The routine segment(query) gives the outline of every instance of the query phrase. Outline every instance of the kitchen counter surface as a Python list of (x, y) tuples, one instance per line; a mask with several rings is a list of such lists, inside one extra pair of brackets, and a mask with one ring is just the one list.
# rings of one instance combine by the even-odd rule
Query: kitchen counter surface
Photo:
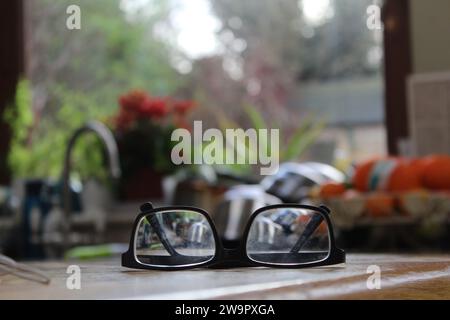
[[(359, 299), (450, 299), (450, 255), (405, 255), (349, 254), (345, 265), (305, 269), (244, 268), (221, 270), (198, 269), (186, 271), (167, 272), (159, 271), (144, 271), (121, 268), (119, 258), (93, 261), (70, 261), (33, 263), (47, 272), (52, 279), (49, 285), (37, 284), (8, 275), (0, 276), (0, 299), (331, 299), (342, 299), (346, 298)], [(68, 265), (78, 264), (81, 269), (81, 290), (68, 290), (65, 283), (70, 274), (66, 273)], [(379, 266), (381, 271), (381, 289), (368, 290), (367, 280), (374, 273), (367, 273), (368, 266)]]

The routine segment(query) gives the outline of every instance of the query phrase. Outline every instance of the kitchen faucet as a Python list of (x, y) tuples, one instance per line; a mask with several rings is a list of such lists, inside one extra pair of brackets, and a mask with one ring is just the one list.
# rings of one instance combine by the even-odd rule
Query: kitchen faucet
[(68, 143), (65, 154), (64, 165), (62, 177), (63, 191), (63, 214), (62, 225), (63, 241), (62, 245), (64, 249), (68, 248), (70, 242), (68, 238), (72, 228), (70, 217), (72, 212), (71, 203), (70, 179), (71, 169), (71, 158), (73, 149), (79, 137), (86, 133), (94, 133), (99, 137), (105, 147), (106, 154), (108, 159), (109, 171), (111, 178), (115, 180), (119, 179), (121, 174), (118, 149), (115, 138), (110, 130), (103, 124), (97, 121), (90, 121), (83, 126), (75, 131)]

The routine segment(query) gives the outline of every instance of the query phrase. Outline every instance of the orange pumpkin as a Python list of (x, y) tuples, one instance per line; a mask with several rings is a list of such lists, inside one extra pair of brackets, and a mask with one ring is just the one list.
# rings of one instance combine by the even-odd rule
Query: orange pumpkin
[(369, 190), (369, 179), (373, 168), (377, 161), (377, 159), (372, 159), (367, 161), (366, 161), (358, 165), (355, 170), (352, 181), (353, 185), (358, 191), (365, 192)]
[(380, 192), (376, 192), (371, 194), (367, 196), (366, 201), (366, 209), (369, 215), (375, 217), (384, 217), (392, 215), (394, 208), (395, 203), (395, 199), (392, 195), (385, 193)]
[(426, 158), (413, 158), (415, 159), (411, 159), (410, 163), (412, 170), (414, 170), (421, 180), (422, 182), (422, 178), (423, 176), (426, 163)]
[(341, 183), (329, 182), (327, 183), (326, 183), (321, 186), (319, 194), (321, 198), (326, 199), (340, 196), (344, 194), (346, 190), (346, 186)]
[(421, 188), (421, 185), (419, 171), (416, 164), (414, 167), (410, 162), (404, 161), (399, 161), (396, 166), (392, 171), (389, 177), (387, 188), (388, 191), (395, 192), (400, 192), (416, 190)]
[(424, 186), (430, 189), (435, 190), (450, 190), (450, 155), (433, 155), (424, 159), (422, 175), (422, 179)]
[(359, 191), (365, 192), (373, 190), (381, 190), (393, 192), (400, 192), (420, 189), (422, 186), (420, 177), (420, 173), (423, 166), (422, 162), (414, 162), (409, 161), (401, 158), (387, 157), (387, 158), (375, 160), (371, 160), (363, 163), (356, 168), (353, 179), (353, 183), (356, 189)]

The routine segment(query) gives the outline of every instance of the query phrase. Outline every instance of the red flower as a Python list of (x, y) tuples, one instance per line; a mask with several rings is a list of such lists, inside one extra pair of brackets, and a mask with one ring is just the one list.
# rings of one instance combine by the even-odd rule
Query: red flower
[(150, 98), (152, 99), (148, 99), (143, 103), (141, 111), (142, 115), (147, 118), (152, 119), (158, 119), (164, 117), (168, 112), (168, 108), (166, 99), (162, 98)]
[(179, 101), (173, 100), (169, 97), (152, 97), (144, 91), (140, 90), (133, 90), (119, 97), (120, 110), (118, 114), (114, 119), (117, 129), (122, 130), (126, 130), (135, 124), (138, 120), (159, 120), (167, 116), (173, 110), (173, 118), (171, 118), (174, 125), (181, 127), (188, 127), (185, 116), (195, 105), (193, 101), (186, 100), (184, 101)]
[(180, 115), (184, 115), (190, 110), (195, 107), (195, 103), (193, 101), (187, 100), (183, 100), (185, 101), (177, 101), (175, 102), (173, 107), (175, 112)]
[(143, 105), (150, 97), (147, 93), (141, 90), (135, 90), (133, 91), (132, 91), (127, 94), (123, 95), (119, 98), (119, 102), (122, 110), (125, 110), (133, 112), (139, 112), (141, 109)]

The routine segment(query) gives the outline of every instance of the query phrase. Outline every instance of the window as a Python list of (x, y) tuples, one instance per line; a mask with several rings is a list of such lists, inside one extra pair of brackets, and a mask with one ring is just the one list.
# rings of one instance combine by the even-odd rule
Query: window
[[(372, 155), (385, 153), (385, 135), (383, 110), (382, 29), (368, 26), (368, 21), (375, 13), (367, 9), (376, 3), (372, 0), (174, 0), (61, 0), (28, 0), (30, 11), (30, 64), (34, 112), (39, 120), (32, 138), (36, 140), (55, 128), (70, 129), (64, 119), (71, 118), (70, 126), (74, 127), (91, 117), (106, 119), (116, 111), (118, 96), (131, 88), (143, 88), (156, 95), (172, 95), (178, 97), (195, 99), (200, 106), (193, 117), (203, 120), (208, 126), (217, 126), (226, 119), (247, 127), (251, 126), (247, 109), (257, 110), (271, 127), (280, 127), (287, 136), (305, 119), (313, 118), (325, 122), (324, 129), (313, 145), (302, 157), (335, 164), (343, 168), (349, 163)], [(81, 30), (66, 29), (67, 7), (74, 4), (81, 8)]]

